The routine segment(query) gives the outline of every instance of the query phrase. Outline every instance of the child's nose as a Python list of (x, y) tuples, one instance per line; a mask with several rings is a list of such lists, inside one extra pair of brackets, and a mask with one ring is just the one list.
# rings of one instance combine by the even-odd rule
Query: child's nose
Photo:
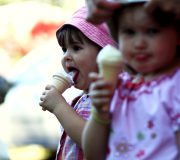
[(142, 49), (146, 48), (147, 44), (146, 38), (142, 35), (138, 35), (134, 40), (134, 47), (137, 49)]
[(68, 52), (64, 53), (64, 54), (61, 60), (61, 63), (65, 71), (69, 70), (67, 68), (67, 64), (71, 63), (73, 60), (72, 54), (71, 54)]
[(63, 58), (64, 61), (68, 61), (72, 60), (72, 55), (68, 50), (64, 53)]

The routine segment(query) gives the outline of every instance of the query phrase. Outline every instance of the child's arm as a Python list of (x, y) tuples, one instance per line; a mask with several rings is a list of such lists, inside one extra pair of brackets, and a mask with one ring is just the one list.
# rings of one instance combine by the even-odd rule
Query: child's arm
[(46, 86), (45, 90), (42, 95), (40, 99), (42, 101), (38, 104), (43, 108), (49, 111), (54, 114), (57, 118), (68, 135), (69, 136), (73, 139), (74, 142), (81, 147), (81, 135), (85, 124), (85, 120), (74, 111), (73, 108), (69, 105), (61, 94), (59, 94), (58, 90), (53, 86), (47, 85), (49, 86)]
[(90, 118), (87, 122), (84, 128), (82, 136), (82, 145), (83, 151), (85, 155), (86, 158), (92, 160), (104, 160), (107, 152), (108, 141), (109, 131), (109, 125), (97, 123), (93, 118)]
[(95, 24), (99, 24), (111, 18), (114, 11), (115, 10), (118, 8), (119, 8), (120, 4), (119, 3), (106, 0), (86, 0), (87, 6), (88, 7), (88, 11), (87, 20)]
[(103, 106), (107, 106), (109, 103), (111, 99), (112, 95), (111, 85), (110, 84), (105, 82), (102, 78), (96, 74), (91, 75), (90, 79), (91, 78), (93, 82), (90, 87), (90, 96), (93, 104), (92, 109), (90, 120), (86, 123), (83, 133), (82, 140), (82, 145), (84, 153), (87, 159), (96, 160), (104, 160), (106, 156), (107, 152), (108, 141), (110, 126), (110, 121), (111, 119), (109, 111), (110, 110), (102, 111)]
[(146, 6), (147, 6), (147, 10), (151, 12), (152, 12), (155, 10), (153, 9), (160, 8), (165, 11), (170, 12), (176, 13), (175, 14), (177, 17), (177, 19), (180, 19), (180, 1), (178, 0), (152, 0), (148, 2)]
[[(178, 147), (179, 152), (180, 154), (180, 131), (177, 131), (176, 136)], [(180, 155), (179, 155), (178, 160), (180, 160)]]
[[(116, 2), (119, 2), (114, 0), (110, 1), (106, 0), (86, 0), (87, 6), (88, 7), (88, 11), (87, 20), (95, 24), (98, 24), (106, 21), (112, 17), (114, 11), (122, 5)], [(159, 7), (164, 10), (167, 11), (174, 12), (177, 16), (178, 20), (180, 17), (180, 4), (179, 0), (152, 0), (148, 2), (146, 6), (148, 11), (153, 12), (155, 8)]]

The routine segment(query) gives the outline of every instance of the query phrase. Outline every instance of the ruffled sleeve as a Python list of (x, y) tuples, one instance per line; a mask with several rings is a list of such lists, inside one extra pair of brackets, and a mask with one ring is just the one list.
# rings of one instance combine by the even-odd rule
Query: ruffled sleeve
[(172, 124), (173, 130), (176, 131), (180, 130), (180, 82), (179, 84), (180, 78), (180, 70), (178, 70), (174, 76), (170, 77), (171, 80), (168, 82), (171, 82), (164, 86), (163, 95), (163, 102), (169, 116)]
[(90, 97), (88, 95), (84, 94), (85, 95), (82, 95), (75, 105), (74, 108), (74, 109), (83, 119), (88, 120), (90, 116), (90, 110), (92, 105)]

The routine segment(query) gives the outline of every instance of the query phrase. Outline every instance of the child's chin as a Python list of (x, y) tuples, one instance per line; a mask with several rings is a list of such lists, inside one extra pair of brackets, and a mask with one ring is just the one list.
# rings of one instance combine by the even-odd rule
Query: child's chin
[(145, 75), (149, 74), (151, 72), (145, 68), (137, 68), (136, 70), (138, 74)]

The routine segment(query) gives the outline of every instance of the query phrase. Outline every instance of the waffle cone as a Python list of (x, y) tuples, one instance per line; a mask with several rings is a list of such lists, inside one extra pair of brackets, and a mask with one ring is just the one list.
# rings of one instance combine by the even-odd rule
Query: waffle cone
[(72, 86), (72, 80), (66, 75), (62, 73), (58, 72), (59, 73), (54, 74), (52, 78), (52, 85), (53, 85), (57, 88), (60, 93), (63, 93), (64, 91)]
[(113, 87), (115, 87), (117, 83), (118, 75), (122, 70), (121, 66), (122, 67), (119, 63), (117, 64), (112, 64), (102, 63), (100, 64), (99, 65), (99, 70), (100, 74), (104, 77), (105, 80), (113, 84)]

